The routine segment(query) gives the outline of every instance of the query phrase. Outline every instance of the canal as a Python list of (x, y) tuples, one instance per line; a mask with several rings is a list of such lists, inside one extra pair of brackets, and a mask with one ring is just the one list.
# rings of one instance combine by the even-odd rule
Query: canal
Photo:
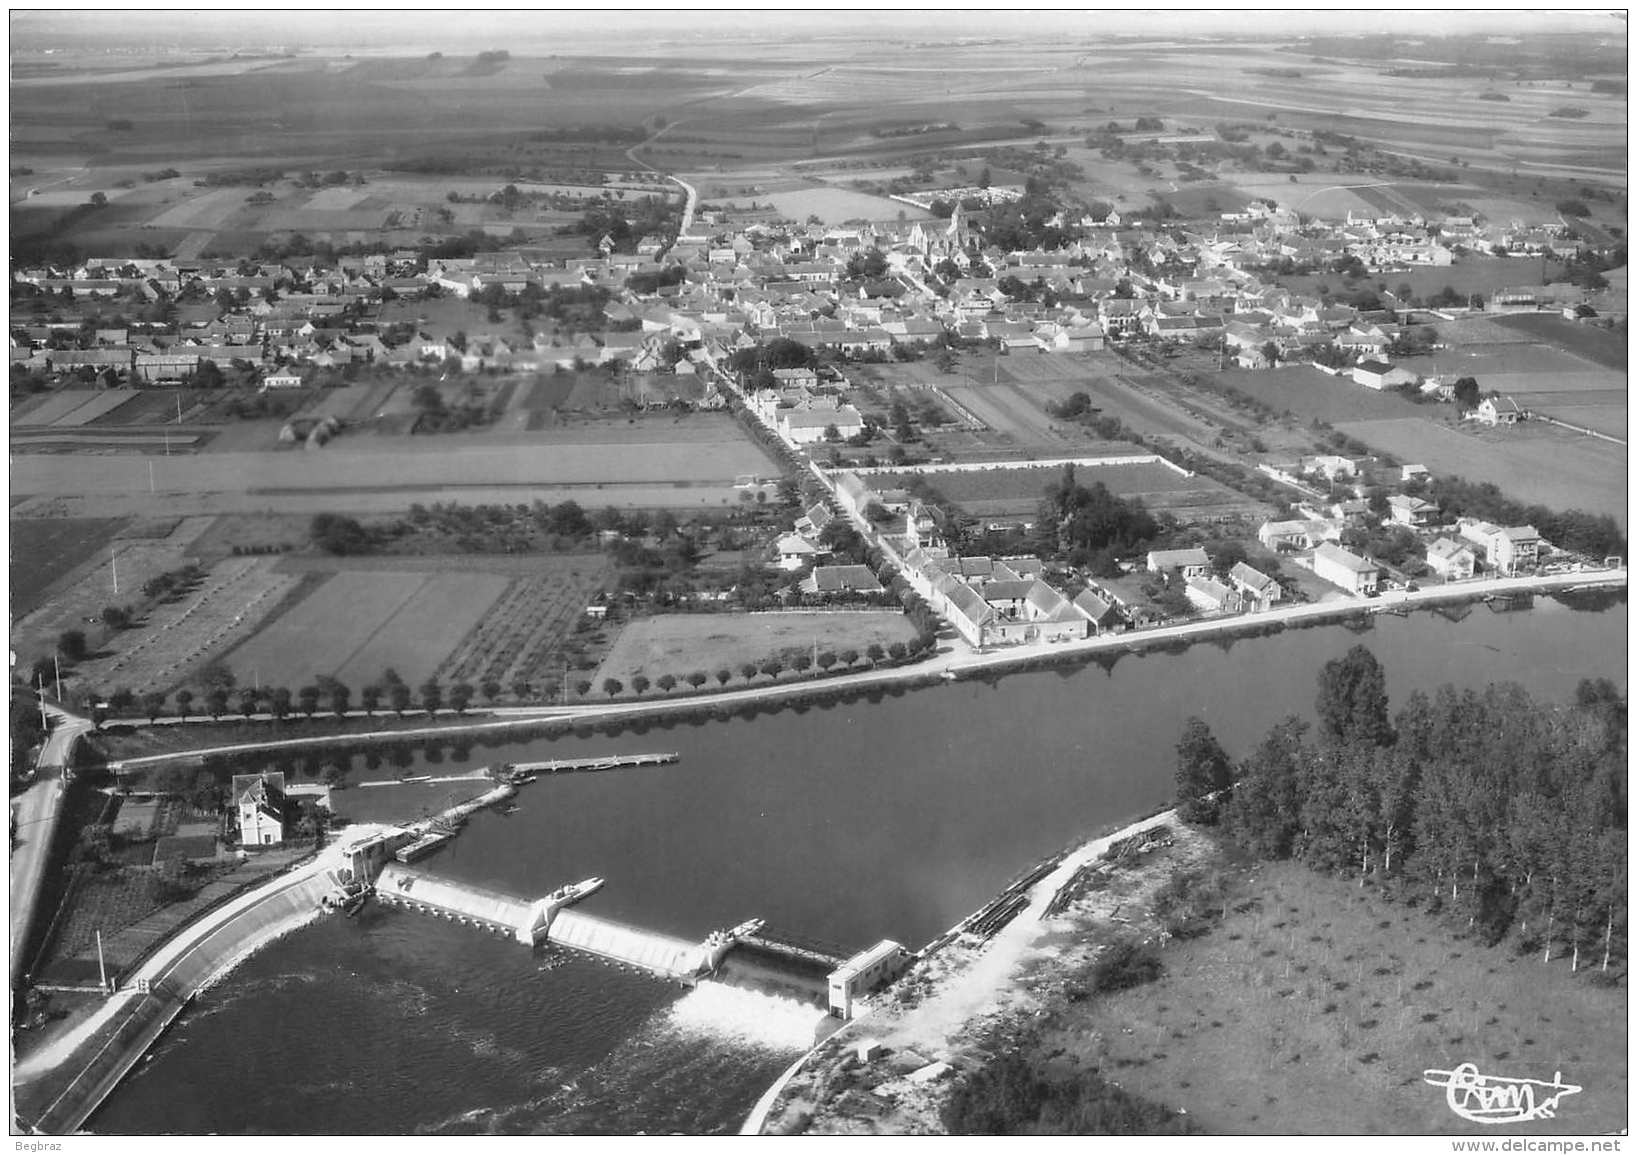
[[(1106, 825), (1165, 804), (1171, 793), (1175, 743), (1187, 715), (1204, 717), (1232, 755), (1245, 755), (1273, 723), (1292, 713), (1311, 718), (1320, 667), (1361, 641), (1383, 662), (1395, 710), (1412, 691), (1514, 680), (1540, 698), (1564, 699), (1583, 676), (1606, 676), (1625, 689), (1627, 608), (1623, 596), (1601, 609), (1576, 608), (1542, 597), (1529, 610), (1501, 613), (1476, 604), (1460, 623), (1432, 612), (1373, 618), (1367, 631), (1325, 626), (1070, 666), (735, 718), (415, 754), (409, 773), (447, 775), (487, 763), (676, 749), (678, 764), (542, 778), (520, 794), (516, 813), (480, 813), (454, 843), (419, 865), (462, 880), (529, 896), (593, 874), (608, 879), (586, 911), (693, 938), (757, 915), (774, 927), (858, 949), (886, 936), (917, 947), (960, 919), (1034, 861)], [(331, 919), (273, 945), (214, 987), (89, 1124), (99, 1132), (703, 1132), (734, 1128), (763, 1087), (811, 1038), (812, 1014), (784, 1000), (710, 986), (688, 993), (574, 957), (535, 956), (513, 943), (423, 917), (369, 906), (357, 919)], [(413, 818), (449, 804), (447, 784), (343, 791), (346, 807), (359, 818)], [(355, 778), (391, 777), (400, 767), (369, 770), (355, 755)]]

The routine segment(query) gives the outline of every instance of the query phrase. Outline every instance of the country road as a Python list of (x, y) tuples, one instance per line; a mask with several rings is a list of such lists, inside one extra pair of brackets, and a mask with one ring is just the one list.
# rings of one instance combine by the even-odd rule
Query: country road
[(9, 865), (9, 930), (11, 947), (10, 980), (15, 989), (28, 958), (29, 930), (34, 920), (51, 846), (61, 815), (67, 767), (75, 741), (92, 728), (92, 723), (49, 703), (44, 706), (52, 727), (38, 763), (35, 780), (10, 801), (15, 829)]

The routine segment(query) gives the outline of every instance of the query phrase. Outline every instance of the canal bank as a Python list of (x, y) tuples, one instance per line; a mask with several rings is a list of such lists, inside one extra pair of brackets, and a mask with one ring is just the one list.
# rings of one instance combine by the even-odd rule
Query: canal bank
[(48, 1041), (20, 1061), (12, 1071), (18, 1120), (32, 1132), (47, 1134), (75, 1133), (196, 996), (256, 952), (320, 916), (319, 900), (334, 884), (330, 874), (346, 862), (339, 848), (334, 847), (189, 924), (155, 951), (100, 1008), (61, 1037)]
[[(486, 720), (430, 726), (229, 744), (108, 761), (107, 769), (116, 774), (181, 760), (236, 756), (267, 751), (341, 747), (539, 730), (545, 736), (576, 727), (698, 713), (717, 717), (748, 704), (796, 703), (882, 688), (931, 684), (968, 675), (994, 673), (1214, 640), (1413, 611), (1443, 605), (1583, 589), (1626, 589), (1629, 574), (1623, 569), (1508, 578), (1488, 578), (1410, 591), (1396, 591), (1374, 599), (1345, 598), (1098, 636), (1056, 644), (1036, 643), (978, 652), (958, 641), (921, 662), (774, 685), (661, 699), (555, 707), (500, 707), (488, 711)], [(125, 719), (105, 725), (143, 726), (146, 719)], [(356, 710), (349, 717), (367, 717)]]

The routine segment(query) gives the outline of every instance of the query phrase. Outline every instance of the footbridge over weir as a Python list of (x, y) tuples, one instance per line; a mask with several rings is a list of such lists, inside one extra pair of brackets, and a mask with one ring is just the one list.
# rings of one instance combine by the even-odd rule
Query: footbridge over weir
[(570, 887), (534, 902), (389, 863), (383, 867), (374, 884), (374, 895), (385, 905), (403, 907), (512, 937), (526, 946), (545, 944), (580, 951), (617, 965), (633, 967), (665, 979), (691, 983), (716, 970), (739, 937), (752, 931), (757, 924), (748, 924), (731, 932), (717, 932), (698, 943), (565, 908), (578, 898)]

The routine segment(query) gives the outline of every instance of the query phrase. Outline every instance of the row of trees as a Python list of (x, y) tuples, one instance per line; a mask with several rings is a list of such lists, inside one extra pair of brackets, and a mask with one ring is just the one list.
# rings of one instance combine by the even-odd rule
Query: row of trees
[[(884, 661), (901, 662), (922, 652), (927, 646), (919, 638), (916, 643), (893, 642), (885, 646), (872, 642), (862, 653), (851, 647), (840, 651), (822, 650), (815, 655), (805, 652), (794, 653), (787, 658), (772, 657), (759, 662), (744, 662), (735, 667), (721, 666), (711, 674), (699, 669), (680, 677), (667, 673), (652, 680), (641, 674), (633, 676), (629, 683), (630, 691), (640, 697), (654, 687), (667, 694), (685, 682), (695, 691), (701, 690), (712, 677), (723, 688), (737, 675), (748, 685), (762, 675), (775, 682), (780, 675), (788, 670), (798, 675), (807, 675), (816, 664), (821, 673), (828, 673), (839, 664), (845, 671), (866, 657), (873, 669)], [(627, 683), (609, 676), (601, 682), (601, 691), (612, 698), (626, 692)], [(594, 687), (590, 680), (581, 680), (575, 684), (576, 691), (581, 697), (590, 696)]]
[[(140, 693), (123, 686), (107, 694), (107, 708), (116, 716), (138, 712), (155, 722), (171, 706), (178, 718), (268, 715), (280, 721), (298, 713), (309, 718), (324, 710), (340, 715), (359, 709), (371, 716), (384, 710), (403, 716), (415, 708), (432, 714), (446, 708), (462, 715), (480, 694), (491, 707), (500, 700), (504, 689), (497, 679), (484, 679), (476, 685), (461, 680), (446, 687), (433, 678), (412, 689), (395, 671), (386, 670), (379, 681), (362, 687), (355, 702), (352, 688), (326, 675), (296, 690), (276, 686), (240, 687), (219, 683), (199, 691), (184, 687), (171, 695), (158, 691)], [(713, 677), (724, 688), (737, 674), (748, 684), (761, 675), (775, 681), (786, 670), (805, 676), (815, 665), (825, 674), (838, 666), (846, 671), (866, 659), (873, 668), (887, 661), (897, 663), (919, 655), (936, 642), (931, 622), (917, 621), (918, 635), (912, 642), (872, 643), (863, 649), (821, 650), (816, 655), (805, 652), (717, 669), (713, 675), (699, 669), (683, 675), (666, 673), (653, 680), (639, 673), (628, 686), (638, 696), (655, 687), (668, 694), (684, 683), (698, 691)], [(41, 737), (34, 703), (19, 696), (13, 704), (13, 730), (25, 751)], [(508, 689), (517, 701), (537, 700), (542, 690), (554, 690), (521, 676), (513, 679)], [(626, 691), (626, 684), (617, 678), (605, 678), (600, 689), (612, 698)], [(573, 684), (579, 697), (590, 697), (595, 687), (589, 679)]]
[(1625, 957), (1627, 936), (1626, 871), (1627, 822), (1626, 701), (1607, 679), (1585, 680), (1565, 707), (1537, 703), (1517, 684), (1492, 685), (1481, 691), (1443, 687), (1434, 694), (1414, 693), (1395, 719), (1390, 719), (1383, 670), (1367, 647), (1358, 646), (1323, 669), (1317, 702), (1318, 732), (1294, 715), (1274, 727), (1251, 755), (1235, 767), (1201, 720), (1189, 719), (1178, 747), (1178, 802), (1184, 819), (1221, 825), (1233, 842), (1261, 858), (1296, 858), (1321, 871), (1374, 879), (1405, 900), (1442, 915), (1491, 946), (1508, 940), (1518, 952), (1608, 965)]

